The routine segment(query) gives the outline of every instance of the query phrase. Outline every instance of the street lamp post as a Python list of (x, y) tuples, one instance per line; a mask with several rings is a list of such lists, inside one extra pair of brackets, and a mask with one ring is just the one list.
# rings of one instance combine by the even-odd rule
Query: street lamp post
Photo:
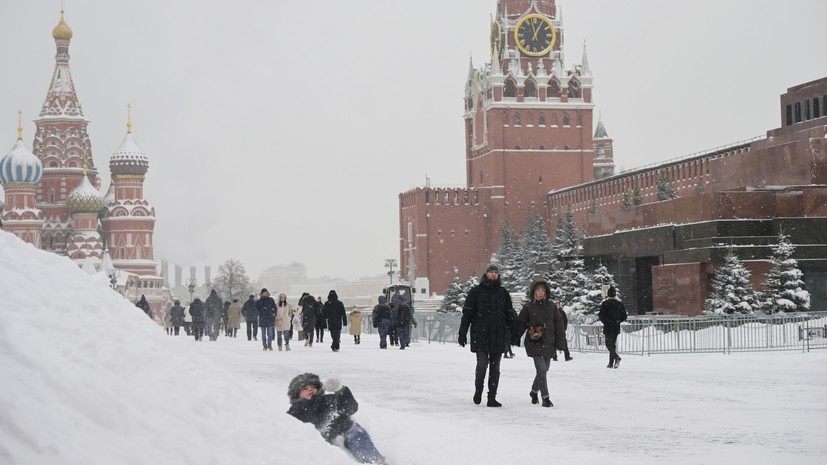
[(117, 290), (117, 285), (119, 273), (119, 270), (115, 269), (113, 269), (109, 271), (110, 284), (113, 290)]
[(396, 265), (397, 267), (397, 260), (393, 258), (390, 258), (385, 260), (385, 267), (389, 268), (389, 271), (387, 273), (389, 277), (389, 282), (392, 286), (393, 282), (393, 270)]
[(189, 292), (190, 296), (190, 304), (192, 303), (193, 299), (193, 294), (197, 284), (196, 285), (196, 280), (192, 279), (188, 280), (187, 281), (187, 288)]

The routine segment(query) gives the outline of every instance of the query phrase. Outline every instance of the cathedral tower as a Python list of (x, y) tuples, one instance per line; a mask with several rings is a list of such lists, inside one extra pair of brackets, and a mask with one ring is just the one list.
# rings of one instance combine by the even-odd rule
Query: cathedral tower
[(84, 175), (84, 159), (88, 165), (88, 175), (92, 184), (99, 188), (100, 181), (93, 161), (87, 127), (88, 122), (85, 118), (76, 93), (69, 65), (69, 46), (73, 33), (65, 21), (62, 10), (60, 21), (52, 32), (57, 51), (55, 67), (47, 95), (36, 123), (36, 131), (33, 143), (33, 152), (41, 161), (43, 168), (43, 177), (37, 191), (37, 202), (44, 215), (43, 248), (49, 251), (65, 254), (73, 232), (71, 213), (66, 203), (67, 197), (81, 182)]
[(0, 182), (5, 192), (5, 207), (2, 214), (2, 221), (3, 229), (17, 235), (21, 239), (40, 249), (43, 224), (43, 214), (36, 204), (36, 192), (38, 183), (43, 175), (41, 161), (31, 153), (25, 145), (22, 139), (22, 119), (18, 126), (18, 139), (11, 151), (0, 160)]

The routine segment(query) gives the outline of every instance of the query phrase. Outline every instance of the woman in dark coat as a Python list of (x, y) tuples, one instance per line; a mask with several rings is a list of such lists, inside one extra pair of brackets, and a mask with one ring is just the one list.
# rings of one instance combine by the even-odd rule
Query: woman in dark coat
[(302, 325), (305, 336), (305, 346), (312, 347), (314, 339), (314, 331), (317, 326), (317, 312), (316, 308), (318, 303), (313, 296), (308, 294), (301, 300), (302, 310)]
[(323, 343), (324, 331), (326, 328), (326, 322), (323, 311), (323, 305), (321, 301), (321, 296), (318, 296), (316, 302), (315, 306), (316, 312), (316, 343)]
[(561, 338), (565, 339), (565, 327), (557, 303), (549, 301), (550, 287), (545, 281), (538, 281), (533, 284), (531, 291), (532, 299), (522, 309), (518, 317), (523, 330), (528, 330), (524, 343), (527, 356), (531, 357), (534, 362), (536, 373), (530, 392), (531, 402), (535, 404), (539, 403), (538, 392), (542, 395), (542, 407), (552, 407), (547, 380), (547, 374), (552, 359), (556, 357), (557, 341)]
[(146, 299), (145, 295), (141, 295), (141, 297), (139, 300), (135, 305), (142, 310), (145, 314), (151, 318), (153, 317), (152, 314), (150, 306), (147, 300)]

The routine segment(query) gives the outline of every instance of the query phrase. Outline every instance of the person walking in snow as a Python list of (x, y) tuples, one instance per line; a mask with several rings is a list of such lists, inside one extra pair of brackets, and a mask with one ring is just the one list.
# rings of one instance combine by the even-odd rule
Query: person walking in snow
[(174, 304), (170, 310), (171, 319), (171, 323), (173, 330), (174, 335), (178, 337), (179, 333), (180, 327), (184, 325), (185, 315), (185, 310), (180, 304), (180, 300), (175, 300)]
[(219, 328), (221, 320), (222, 308), (223, 304), (216, 290), (212, 289), (210, 294), (204, 303), (206, 330), (207, 335), (211, 341), (217, 340), (219, 333)]
[[(303, 322), (303, 316), (304, 308), (303, 304), (304, 300), (309, 294), (306, 292), (304, 292), (297, 303), (297, 307), (294, 311), (293, 325), (293, 329), (297, 331), (297, 341), (301, 341), (305, 339), (305, 334)], [(304, 346), (307, 346), (306, 342)]]
[(391, 311), (386, 302), (387, 301), (386, 296), (382, 295), (378, 297), (378, 304), (373, 308), (372, 317), (373, 327), (378, 329), (380, 340), (380, 349), (387, 349), (387, 338), (391, 323), (390, 313)]
[(305, 337), (305, 346), (312, 347), (314, 340), (314, 335), (317, 325), (317, 311), (318, 303), (314, 297), (308, 294), (302, 301), (302, 321)]
[(187, 336), (192, 335), (193, 321), (192, 314), (191, 316), (190, 309), (191, 303), (184, 308), (184, 328)]
[(172, 316), (170, 310), (172, 306), (167, 301), (167, 307), (163, 313), (163, 320), (165, 331), (168, 335), (172, 335)]
[(399, 295), (397, 299), (395, 307), (396, 313), (397, 330), (399, 347), (402, 350), (409, 346), (411, 326), (413, 318), (411, 306), (405, 302), (404, 296)]
[(145, 295), (142, 294), (140, 299), (139, 300), (135, 305), (145, 313), (148, 317), (153, 318), (150, 306), (147, 300), (146, 299)]
[(277, 311), (275, 321), (275, 328), (277, 332), (277, 343), (279, 352), (283, 350), (282, 345), (283, 340), (287, 351), (291, 350), (289, 345), (290, 337), (290, 330), (292, 323), (293, 313), (293, 309), (287, 301), (287, 297), (285, 293), (280, 293), (277, 305)]
[(246, 323), (247, 335), (248, 341), (257, 340), (258, 328), (258, 310), (256, 306), (255, 296), (251, 294), (248, 299), (244, 304), (241, 311)]
[(317, 296), (316, 301), (316, 343), (323, 343), (324, 330), (326, 329), (326, 321), (323, 310), (323, 306), (321, 296)]
[(354, 339), (354, 344), (360, 344), (361, 331), (362, 325), (363, 316), (356, 306), (353, 306), (349, 315), (348, 314), (349, 333)]
[(195, 298), (190, 305), (189, 309), (192, 319), (192, 333), (196, 341), (201, 341), (203, 337), (206, 323), (204, 305), (200, 298), (196, 297)]
[(515, 333), (517, 315), (513, 308), (511, 298), (507, 290), (502, 286), (497, 264), (489, 264), (478, 285), (470, 290), (464, 303), (457, 341), (462, 348), (466, 345), (469, 326), (471, 334), (471, 352), (476, 353), (475, 388), (473, 400), (476, 405), (481, 403), (486, 371), (488, 371), (488, 407), (502, 407), (496, 398), (500, 374), (500, 364), (506, 342), (511, 338), (513, 345), (519, 345), (519, 335)]
[(286, 412), (304, 423), (312, 423), (325, 440), (332, 444), (341, 443), (358, 463), (385, 464), (385, 459), (375, 446), (368, 432), (351, 418), (358, 410), (358, 404), (349, 388), (343, 385), (336, 379), (328, 379), (322, 384), (318, 375), (311, 373), (305, 373), (296, 376), (289, 384), (287, 393), (291, 408)]
[(557, 355), (557, 351), (564, 351), (563, 352), (565, 361), (569, 361), (573, 360), (568, 347), (566, 334), (568, 323), (568, 318), (566, 312), (557, 303), (557, 312), (559, 313), (562, 320), (563, 324), (562, 336), (557, 338), (557, 350), (555, 351), (553, 360), (556, 361), (558, 360)]
[(390, 321), (389, 334), (390, 345), (393, 346), (399, 345), (398, 326), (398, 307), (395, 302), (389, 302), (390, 310)]
[(565, 338), (565, 330), (558, 304), (550, 300), (550, 287), (546, 281), (536, 281), (531, 288), (531, 300), (523, 306), (518, 318), (520, 333), (527, 330), (524, 344), (527, 356), (532, 358), (535, 366), (535, 377), (531, 387), (530, 396), (532, 404), (539, 404), (538, 393), (542, 396), (542, 407), (552, 407), (548, 386), (547, 375), (552, 358), (556, 357), (557, 345), (558, 338)]
[(227, 333), (228, 337), (233, 337), (234, 339), (237, 335), (237, 332), (240, 326), (241, 312), (241, 305), (238, 299), (234, 299), (232, 303), (228, 308)]
[(262, 337), (263, 349), (272, 351), (272, 342), (274, 335), (274, 328), (276, 316), (276, 302), (270, 295), (269, 291), (264, 287), (260, 293), (260, 297), (256, 304), (258, 312), (258, 319)]
[(221, 316), (220, 323), (221, 328), (223, 328), (225, 336), (230, 337), (230, 332), (228, 324), (229, 314), (229, 308), (232, 302), (226, 301), (223, 304), (222, 312)]
[(606, 368), (618, 368), (620, 363), (621, 359), (616, 350), (616, 342), (620, 332), (620, 324), (627, 319), (627, 313), (624, 304), (616, 296), (616, 289), (612, 286), (608, 290), (606, 299), (601, 303), (601, 307), (598, 316), (603, 325), (603, 331), (605, 338), (605, 345), (609, 352), (609, 362)]
[(331, 348), (333, 352), (338, 352), (340, 348), (340, 339), (342, 327), (347, 326), (347, 315), (343, 303), (338, 300), (338, 296), (335, 290), (331, 290), (328, 295), (328, 299), (323, 306), (323, 312), (325, 319), (327, 328), (330, 333), (332, 341)]

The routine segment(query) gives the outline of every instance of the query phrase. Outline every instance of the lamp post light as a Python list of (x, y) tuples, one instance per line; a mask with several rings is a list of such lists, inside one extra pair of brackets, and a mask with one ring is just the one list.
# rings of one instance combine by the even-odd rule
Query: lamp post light
[(187, 281), (187, 288), (189, 292), (190, 296), (190, 304), (192, 303), (193, 299), (193, 294), (195, 289), (197, 285), (196, 280), (192, 279), (188, 280)]
[(389, 271), (387, 273), (389, 277), (389, 282), (392, 286), (393, 282), (393, 272), (395, 266), (397, 266), (397, 260), (393, 258), (390, 258), (385, 260), (385, 267), (389, 268)]

